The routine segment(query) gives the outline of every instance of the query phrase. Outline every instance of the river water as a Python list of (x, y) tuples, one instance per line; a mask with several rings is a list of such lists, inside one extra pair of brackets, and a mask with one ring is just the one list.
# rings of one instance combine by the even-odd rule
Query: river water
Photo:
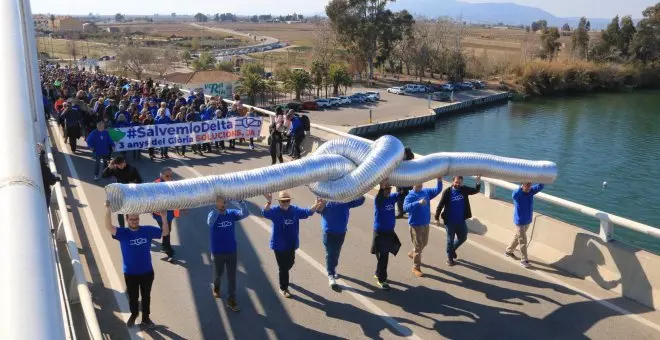
[[(660, 227), (660, 91), (596, 94), (586, 96), (563, 98), (552, 98), (518, 101), (440, 119), (433, 127), (394, 134), (407, 146), (411, 146), (417, 154), (426, 154), (441, 151), (460, 151), (479, 152), (519, 158), (554, 161), (558, 165), (559, 175), (556, 183), (546, 186), (544, 192), (652, 226)], [(554, 206), (536, 200), (535, 210), (596, 232), (600, 226), (597, 220)], [(618, 240), (660, 253), (660, 241), (615, 226), (615, 236)], [(498, 188), (497, 197), (510, 201), (511, 192)]]

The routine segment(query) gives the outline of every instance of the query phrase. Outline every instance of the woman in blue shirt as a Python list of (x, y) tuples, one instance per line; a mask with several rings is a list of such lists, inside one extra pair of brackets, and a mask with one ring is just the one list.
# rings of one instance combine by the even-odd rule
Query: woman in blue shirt
[(275, 207), (271, 207), (272, 199), (272, 194), (267, 194), (263, 196), (268, 200), (262, 211), (263, 216), (272, 221), (272, 231), (270, 243), (270, 248), (274, 251), (279, 269), (279, 280), (280, 292), (285, 298), (290, 298), (292, 294), (288, 291), (289, 281), (289, 270), (293, 267), (295, 259), (295, 252), (299, 245), (299, 219), (306, 219), (315, 213), (319, 208), (321, 202), (318, 198), (316, 202), (310, 209), (301, 208), (295, 205), (291, 205), (291, 201), (292, 197), (288, 191), (281, 191), (278, 196), (279, 205)]

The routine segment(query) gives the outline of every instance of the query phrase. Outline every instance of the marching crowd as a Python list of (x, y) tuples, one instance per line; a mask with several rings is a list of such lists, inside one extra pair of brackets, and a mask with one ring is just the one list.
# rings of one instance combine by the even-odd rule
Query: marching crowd
[[(99, 180), (99, 174), (107, 165), (115, 146), (108, 132), (109, 128), (123, 128), (133, 126), (171, 124), (214, 120), (235, 117), (256, 117), (257, 113), (243, 105), (240, 96), (235, 95), (230, 106), (222, 97), (206, 98), (202, 91), (192, 92), (187, 96), (179, 90), (168, 85), (161, 86), (150, 79), (142, 82), (133, 82), (126, 78), (49, 64), (41, 64), (40, 69), (44, 106), (47, 119), (53, 117), (59, 124), (72, 152), (76, 153), (79, 139), (84, 138), (88, 147), (93, 151), (95, 162), (94, 179)], [(294, 159), (300, 159), (305, 132), (309, 130), (310, 122), (308, 116), (301, 116), (290, 110), (286, 113), (279, 108), (269, 130), (269, 140), (272, 163), (283, 162), (284, 151)], [(191, 145), (192, 152), (201, 155), (214, 151), (223, 152), (229, 149), (235, 149), (237, 143), (246, 142), (242, 139), (230, 139), (227, 147), (224, 141)], [(151, 148), (146, 149), (151, 160), (158, 156), (162, 159), (169, 159), (169, 147)], [(122, 151), (125, 158), (128, 152), (133, 160), (140, 160), (141, 150)], [(178, 155), (185, 156), (188, 147), (183, 145), (174, 147)], [(249, 148), (254, 149), (254, 139), (249, 137)]]
[[(74, 154), (78, 137), (85, 137), (95, 156), (95, 177), (115, 177), (118, 183), (142, 183), (143, 179), (135, 167), (127, 163), (125, 154), (110, 160), (113, 144), (107, 130), (108, 126), (120, 127), (135, 124), (168, 124), (172, 122), (219, 118), (241, 113), (243, 107), (238, 97), (230, 107), (218, 97), (206, 101), (201, 93), (187, 98), (166, 86), (159, 90), (150, 80), (137, 85), (115, 76), (75, 71), (42, 65), (42, 80), (47, 115), (53, 115), (62, 125)], [(428, 242), (431, 219), (431, 201), (440, 195), (434, 218), (436, 222), (442, 221), (446, 229), (446, 265), (454, 266), (458, 257), (457, 251), (467, 238), (468, 231), (466, 220), (472, 217), (469, 198), (480, 191), (480, 176), (475, 187), (464, 186), (462, 176), (454, 176), (450, 187), (443, 190), (442, 178), (438, 178), (435, 187), (425, 188), (420, 184), (394, 191), (386, 180), (381, 183), (373, 205), (374, 215), (371, 253), (376, 256), (375, 283), (380, 289), (389, 290), (388, 271), (389, 254), (397, 255), (402, 244), (395, 231), (396, 219), (407, 216), (412, 249), (407, 255), (412, 263), (412, 275), (422, 277), (422, 253)], [(273, 252), (279, 269), (279, 288), (282, 296), (289, 298), (290, 271), (295, 264), (295, 252), (299, 245), (299, 222), (317, 213), (321, 216), (322, 240), (326, 254), (326, 267), (329, 285), (333, 288), (337, 287), (339, 257), (348, 229), (350, 210), (365, 205), (365, 196), (343, 204), (317, 199), (309, 209), (292, 204), (293, 197), (289, 191), (281, 191), (275, 198), (279, 203), (272, 207), (273, 195), (264, 195), (266, 202), (261, 211), (262, 217), (271, 221), (270, 248)], [(142, 326), (149, 328), (155, 326), (150, 317), (150, 295), (154, 274), (150, 250), (152, 239), (162, 239), (162, 247), (170, 262), (175, 261), (169, 232), (180, 211), (153, 212), (153, 216), (159, 227), (141, 225), (139, 214), (118, 215), (119, 226), (112, 225), (110, 205), (106, 201), (105, 227), (119, 243), (123, 260), (123, 269), (131, 313), (127, 326), (134, 326), (138, 316), (141, 296)], [(226, 271), (227, 290), (225, 303), (228, 308), (236, 312), (241, 309), (236, 299), (237, 244), (235, 230), (238, 222), (249, 215), (245, 202), (237, 202), (238, 208), (232, 208), (225, 198), (217, 197), (215, 205), (208, 214), (207, 221), (214, 264), (214, 277), (211, 294), (216, 298), (221, 298), (221, 282)], [(292, 113), (279, 110), (269, 129), (269, 141), (272, 164), (283, 161), (284, 141), (291, 146), (290, 151), (294, 158), (299, 157), (306, 123)], [(544, 189), (542, 184), (523, 183), (513, 194), (514, 220), (517, 231), (505, 254), (512, 257), (516, 248), (520, 246), (521, 264), (528, 268), (526, 231), (532, 220), (534, 195)], [(173, 181), (172, 168), (164, 167), (155, 182)], [(193, 153), (211, 152), (213, 146), (208, 144), (192, 145)], [(413, 159), (415, 155), (407, 147), (404, 162)], [(161, 158), (168, 158), (168, 148), (161, 148)], [(225, 148), (224, 141), (213, 145), (221, 151)], [(184, 156), (187, 148), (181, 147), (175, 151)], [(51, 184), (59, 178), (48, 177), (43, 179)], [(155, 150), (149, 149), (150, 158), (155, 158)], [(139, 152), (132, 152), (133, 159), (139, 159)], [(236, 141), (229, 141), (229, 148), (235, 147)], [(103, 162), (103, 171), (98, 167)]]

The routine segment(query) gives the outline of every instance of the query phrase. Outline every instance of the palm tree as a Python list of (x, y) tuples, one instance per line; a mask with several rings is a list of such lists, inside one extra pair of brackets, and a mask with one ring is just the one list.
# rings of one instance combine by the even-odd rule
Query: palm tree
[(50, 18), (51, 24), (51, 30), (54, 31), (55, 31), (55, 27), (54, 22), (56, 18), (53, 14), (51, 14), (49, 20)]
[(279, 85), (273, 78), (266, 80), (264, 84), (265, 90), (269, 95), (271, 99), (271, 104), (275, 104), (275, 100), (278, 96), (280, 89)]
[(243, 95), (247, 95), (249, 104), (254, 106), (257, 95), (262, 93), (265, 88), (264, 81), (260, 74), (253, 73), (248, 73), (243, 75), (238, 83), (235, 88), (236, 93)]
[(331, 64), (329, 68), (328, 77), (329, 82), (333, 85), (333, 95), (337, 97), (339, 87), (342, 86), (347, 87), (352, 85), (352, 79), (349, 73), (348, 74), (348, 69), (346, 65), (342, 63), (342, 64), (336, 63), (338, 64)]
[(296, 96), (295, 100), (300, 102), (301, 94), (305, 91), (312, 90), (312, 79), (308, 72), (301, 70), (294, 70), (288, 73), (288, 75), (284, 81), (285, 89), (295, 92)]
[(327, 76), (327, 70), (324, 66), (321, 61), (317, 60), (312, 61), (311, 71), (312, 75), (314, 84), (316, 87), (316, 95), (318, 98), (320, 90), (323, 85), (323, 78)]

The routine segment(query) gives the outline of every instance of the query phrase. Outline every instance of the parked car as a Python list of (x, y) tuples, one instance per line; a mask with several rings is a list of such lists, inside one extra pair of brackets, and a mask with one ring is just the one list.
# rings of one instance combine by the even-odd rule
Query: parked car
[(302, 103), (302, 109), (307, 110), (318, 110), (318, 106), (317, 102), (313, 101), (307, 101)]
[(381, 100), (380, 99), (380, 94), (377, 92), (370, 91), (365, 93), (368, 99), (369, 97), (373, 102)]
[(407, 84), (403, 87), (406, 93), (422, 93), (426, 91), (426, 90), (425, 86), (416, 84)]
[(348, 97), (350, 98), (352, 103), (357, 103), (361, 104), (365, 102), (366, 101), (366, 97), (362, 96), (358, 94), (354, 94)]
[(462, 84), (461, 82), (461, 87), (465, 90), (473, 90), (475, 88), (473, 84), (470, 82), (463, 82)]
[(367, 97), (371, 97), (370, 96), (374, 97), (378, 100), (380, 100), (380, 92), (370, 91), (366, 93)]
[(442, 85), (441, 88), (442, 91), (449, 91), (447, 92), (455, 91), (456, 89), (456, 88), (453, 84), (449, 83), (446, 83)]
[(472, 81), (471, 83), (474, 87), (476, 89), (482, 89), (487, 87), (487, 84), (483, 81)]
[(333, 97), (329, 98), (329, 101), (332, 106), (340, 106), (341, 104), (341, 99), (336, 97)]
[(391, 87), (387, 89), (387, 92), (390, 93), (404, 95), (406, 94), (404, 88), (402, 87)]
[(348, 96), (339, 96), (341, 97), (337, 97), (340, 99), (341, 105), (349, 105), (353, 102), (352, 101)]
[(291, 102), (287, 103), (287, 108), (290, 109), (294, 110), (296, 112), (300, 112), (302, 108), (302, 104), (298, 102)]
[(446, 92), (434, 92), (433, 95), (433, 99), (439, 101), (449, 101), (451, 98), (450, 94)]
[(327, 99), (321, 98), (322, 99), (318, 99), (315, 101), (318, 109), (323, 108), (328, 108), (332, 106), (331, 102)]

